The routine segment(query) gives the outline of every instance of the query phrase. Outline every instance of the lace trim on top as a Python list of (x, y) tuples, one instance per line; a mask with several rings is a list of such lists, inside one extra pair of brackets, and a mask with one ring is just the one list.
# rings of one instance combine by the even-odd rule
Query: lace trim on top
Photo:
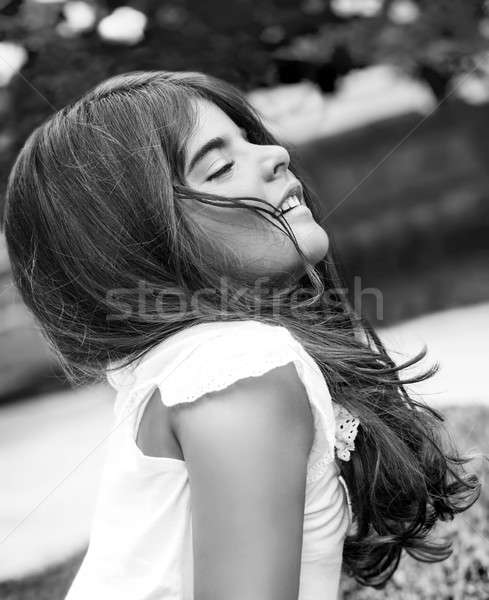
[(338, 458), (344, 461), (350, 461), (350, 454), (355, 448), (354, 443), (359, 425), (359, 419), (355, 417), (344, 407), (334, 402), (333, 404), (335, 415), (336, 430), (335, 433), (335, 442), (336, 454)]

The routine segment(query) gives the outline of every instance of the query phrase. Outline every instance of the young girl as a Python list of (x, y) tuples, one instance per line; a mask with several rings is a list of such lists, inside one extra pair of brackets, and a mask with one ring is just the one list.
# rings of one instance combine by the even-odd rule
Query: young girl
[(480, 491), (477, 477), (464, 474), (461, 458), (444, 453), (437, 434), (439, 415), (409, 398), (402, 384), (431, 375), (401, 380), (399, 372), (423, 356), (396, 368), (371, 327), (350, 309), (328, 252), (328, 238), (319, 221), (319, 208), (292, 164), (287, 150), (279, 146), (241, 95), (227, 83), (201, 73), (137, 72), (111, 78), (51, 117), (31, 134), (15, 163), (9, 180), (4, 226), (15, 283), (73, 384), (107, 377), (116, 391), (115, 416), (87, 553), (66, 598), (70, 600), (321, 600), (337, 596), (341, 566), (364, 585), (383, 586), (397, 568), (403, 549), (420, 560), (435, 561), (448, 557), (450, 546), (430, 539), (434, 524), (470, 507)]

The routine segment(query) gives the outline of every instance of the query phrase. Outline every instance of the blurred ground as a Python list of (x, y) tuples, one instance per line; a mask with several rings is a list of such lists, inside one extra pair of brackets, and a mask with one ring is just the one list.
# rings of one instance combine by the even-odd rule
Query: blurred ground
[(96, 385), (73, 391), (53, 393), (0, 407), (0, 436), (2, 447), (0, 458), (0, 479), (3, 483), (0, 498), (0, 580), (21, 575), (60, 561), (85, 544), (94, 507), (94, 503), (105, 447), (102, 441), (109, 430), (112, 416), (113, 390), (107, 385)]
[(406, 360), (422, 349), (423, 345), (427, 345), (428, 353), (423, 362), (424, 367), (436, 362), (441, 366), (439, 372), (429, 380), (410, 386), (410, 391), (424, 400), (429, 406), (438, 407), (463, 404), (464, 406), (478, 404), (489, 406), (489, 389), (487, 383), (487, 371), (489, 354), (487, 344), (487, 333), (489, 329), (489, 303), (482, 303), (469, 307), (449, 310), (415, 319), (380, 331), (382, 339), (395, 362)]

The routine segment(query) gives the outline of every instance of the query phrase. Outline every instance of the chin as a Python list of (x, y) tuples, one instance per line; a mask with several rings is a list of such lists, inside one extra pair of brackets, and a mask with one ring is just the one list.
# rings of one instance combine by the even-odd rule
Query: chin
[(329, 248), (329, 238), (326, 232), (319, 226), (313, 229), (315, 231), (310, 231), (308, 236), (303, 240), (299, 241), (301, 248), (305, 255), (312, 264), (315, 264), (325, 257)]
[[(314, 266), (325, 257), (329, 248), (329, 239), (325, 231), (319, 227), (313, 232), (310, 231), (307, 237), (302, 237), (296, 236), (301, 249), (308, 261)], [(290, 265), (286, 279), (296, 280), (304, 275), (305, 271), (303, 264), (294, 247), (294, 257)]]

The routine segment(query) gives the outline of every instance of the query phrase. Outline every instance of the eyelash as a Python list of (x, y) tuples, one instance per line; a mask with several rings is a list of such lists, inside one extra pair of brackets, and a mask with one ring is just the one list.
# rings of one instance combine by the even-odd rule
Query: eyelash
[(207, 181), (210, 181), (214, 179), (219, 177), (224, 174), (228, 171), (234, 166), (235, 162), (233, 160), (232, 162), (225, 164), (223, 167), (207, 178)]
[[(207, 181), (210, 181), (221, 176), (231, 169), (234, 165), (236, 161), (231, 161), (231, 162), (224, 165), (223, 167), (207, 178)], [(243, 128), (241, 128), (243, 135), (244, 139), (249, 142), (249, 139), (248, 132)]]

